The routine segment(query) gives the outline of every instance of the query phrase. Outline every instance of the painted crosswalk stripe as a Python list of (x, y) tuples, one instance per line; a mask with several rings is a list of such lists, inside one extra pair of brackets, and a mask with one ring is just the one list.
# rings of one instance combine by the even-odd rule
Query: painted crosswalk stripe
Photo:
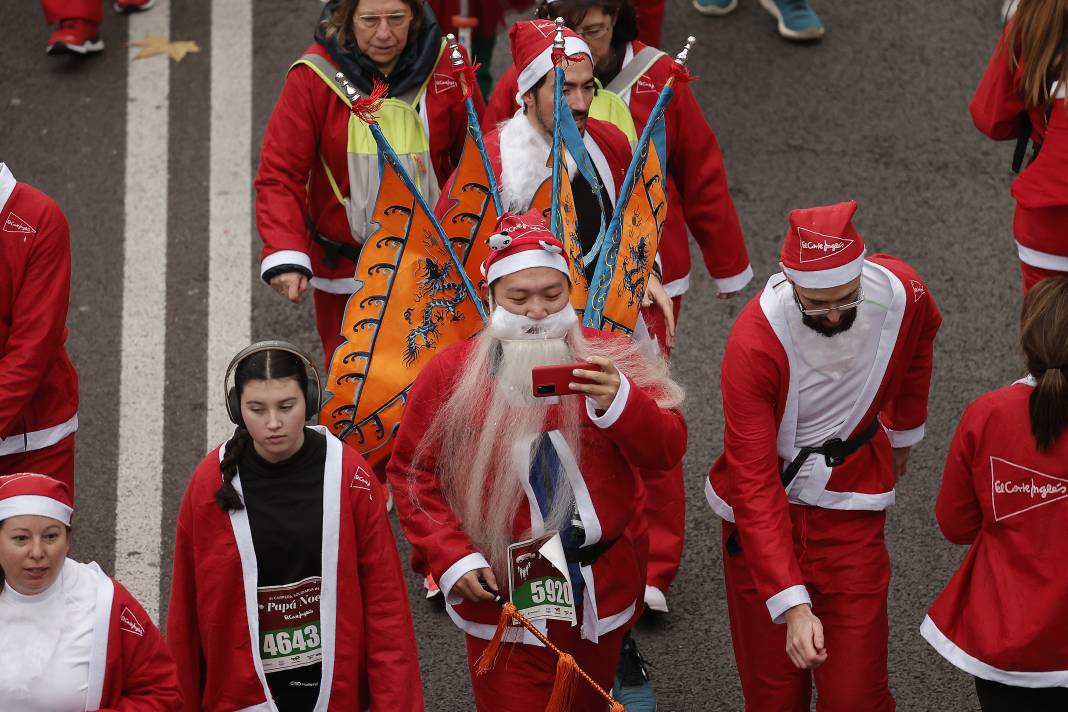
[[(158, 618), (161, 529), (165, 362), (161, 351), (165, 342), (168, 172), (169, 65), (166, 54), (128, 63), (125, 187), (125, 223), (123, 257), (123, 286), (119, 444), (117, 485), (115, 573), (153, 618)], [(130, 16), (129, 33), (131, 41), (152, 36), (169, 37), (170, 0), (159, 0), (150, 12)], [(130, 60), (139, 50), (130, 47)]]
[(206, 391), (207, 413), (207, 441), (209, 448), (225, 439), (233, 428), (227, 417), (222, 396), (221, 380), (231, 356), (249, 343), (251, 298), (251, 173), (252, 49), (249, 28), (253, 27), (251, 0), (213, 0), (211, 27), (211, 94), (209, 233), (210, 237), (208, 280), (209, 297), (208, 320), (208, 362)]

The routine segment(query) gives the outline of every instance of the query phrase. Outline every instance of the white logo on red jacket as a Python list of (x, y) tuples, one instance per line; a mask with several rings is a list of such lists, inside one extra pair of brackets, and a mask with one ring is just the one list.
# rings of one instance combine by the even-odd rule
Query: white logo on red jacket
[(797, 227), (800, 247), (799, 258), (802, 263), (819, 261), (840, 253), (846, 250), (853, 244), (854, 240), (836, 236), (828, 235), (804, 228)]
[(658, 93), (659, 91), (652, 79), (644, 75), (637, 80), (635, 87), (635, 93), (641, 94), (642, 93)]
[(144, 629), (133, 613), (128, 607), (124, 607), (120, 614), (120, 630), (134, 634), (140, 637), (144, 636)]
[(32, 235), (36, 233), (36, 229), (28, 224), (25, 220), (12, 212), (10, 212), (2, 228), (3, 232), (14, 233), (26, 235)]
[(926, 290), (923, 284), (917, 280), (909, 280), (913, 291), (914, 298), (914, 302), (918, 302), (925, 294)]
[(457, 88), (457, 84), (454, 78), (444, 74), (434, 74), (433, 79), (435, 92), (440, 94)]
[(1053, 476), (1016, 464), (1004, 459), (991, 456), (992, 502), (995, 520), (1000, 521), (1058, 501), (1068, 499), (1068, 479)]

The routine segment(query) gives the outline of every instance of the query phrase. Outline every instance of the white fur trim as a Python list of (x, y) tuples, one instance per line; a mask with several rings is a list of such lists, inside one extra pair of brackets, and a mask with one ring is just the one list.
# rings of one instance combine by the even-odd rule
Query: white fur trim
[(895, 430), (884, 427), (892, 448), (905, 448), (914, 446), (924, 438), (925, 432), (925, 425), (921, 425), (916, 428), (905, 430)]
[(282, 250), (268, 255), (261, 261), (261, 270), (260, 274), (262, 279), (266, 272), (275, 267), (288, 264), (296, 265), (305, 268), (311, 274), (313, 271), (309, 255), (303, 252), (295, 250)]
[(646, 584), (645, 588), (644, 597), (644, 602), (647, 607), (652, 610), (663, 613), (669, 613), (669, 607), (667, 602), (665, 593), (657, 587)]
[(811, 599), (806, 587), (801, 584), (784, 589), (767, 600), (766, 605), (774, 623), (779, 624), (784, 623), (784, 615), (786, 611), (798, 605), (806, 604), (811, 605)]
[(312, 288), (328, 293), (349, 295), (358, 291), (363, 285), (362, 281), (351, 278), (341, 278), (333, 279), (313, 277), (309, 283)]
[(744, 288), (754, 277), (754, 272), (750, 264), (743, 271), (733, 276), (713, 279), (719, 293), (732, 293), (737, 292)]
[(1020, 261), (1031, 266), (1052, 271), (1064, 272), (1068, 273), (1068, 255), (1056, 255), (1029, 248), (1017, 242), (1016, 244)]
[(0, 163), (0, 212), (4, 211), (17, 182), (10, 170), (5, 163)]
[(803, 288), (810, 288), (814, 289), (835, 287), (844, 285), (860, 276), (865, 262), (866, 250), (861, 255), (850, 262), (830, 269), (809, 271), (792, 269), (784, 266), (784, 271), (795, 284)]
[(16, 433), (0, 439), (0, 456), (39, 450), (54, 445), (70, 435), (76, 432), (79, 426), (78, 416), (76, 412), (71, 418), (60, 424), (39, 430), (26, 433)]
[(23, 516), (27, 515), (48, 517), (59, 521), (69, 527), (71, 520), (72, 508), (57, 500), (50, 497), (39, 495), (16, 495), (0, 501), (0, 521), (16, 516)]
[[(101, 571), (98, 564), (91, 562), (85, 566), (95, 574), (98, 582), (95, 608), (93, 614), (93, 628), (89, 666), (86, 710), (97, 710), (101, 707), (105, 679), (106, 667), (114, 593), (114, 582)], [(68, 560), (65, 565), (69, 565), (75, 562)]]
[(490, 265), (486, 275), (487, 283), (492, 285), (495, 281), (505, 276), (527, 269), (538, 267), (544, 267), (557, 270), (570, 277), (570, 272), (566, 258), (562, 254), (554, 253), (544, 249), (526, 249), (496, 260)]
[(607, 429), (616, 423), (627, 405), (631, 388), (629, 381), (624, 374), (620, 371), (620, 384), (616, 394), (608, 409), (600, 416), (596, 415), (596, 402), (591, 398), (587, 396), (585, 400), (586, 412), (592, 423), (602, 429)]
[[(553, 48), (551, 44), (531, 61), (526, 67), (522, 68), (517, 78), (517, 85), (518, 89), (515, 98), (518, 105), (523, 106), (522, 96), (542, 78), (554, 69), (552, 58)], [(584, 54), (592, 60), (592, 53), (586, 42), (579, 37), (571, 36), (564, 36), (564, 51), (567, 55)]]
[(463, 557), (450, 566), (438, 580), (438, 585), (447, 602), (452, 605), (458, 604), (463, 600), (462, 596), (452, 594), (452, 589), (459, 579), (468, 572), (483, 568), (488, 568), (489, 564), (482, 554), (476, 552)]
[(681, 295), (687, 292), (690, 286), (690, 277), (688, 273), (687, 275), (683, 277), (664, 284), (663, 285), (664, 289), (668, 296), (673, 298)]
[(1000, 669), (983, 662), (961, 649), (940, 630), (930, 617), (926, 616), (920, 628), (921, 634), (934, 649), (951, 663), (963, 671), (979, 678), (1017, 687), (1037, 688), (1048, 687), (1068, 687), (1068, 670), (1036, 672), (1012, 671)]
[(705, 483), (705, 496), (710, 506), (716, 515), (729, 522), (734, 523), (735, 519), (733, 508), (724, 500), (718, 495), (713, 486), (710, 479), (706, 478)]

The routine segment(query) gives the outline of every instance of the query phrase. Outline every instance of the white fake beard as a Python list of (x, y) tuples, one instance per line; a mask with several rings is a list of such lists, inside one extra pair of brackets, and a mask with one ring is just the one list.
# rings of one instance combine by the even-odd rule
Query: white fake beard
[[(544, 429), (552, 402), (532, 396), (531, 371), (535, 366), (564, 364), (576, 360), (567, 338), (506, 340), (497, 339), (487, 328), (479, 337), (470, 359), (458, 377), (451, 395), (427, 430), (413, 460), (420, 463), (423, 453), (436, 446), (436, 468), (442, 493), (468, 535), (498, 575), (507, 575), (505, 565), (508, 545), (513, 542), (513, 526), (518, 509), (525, 501), (524, 484), (530, 477), (530, 444)], [(582, 398), (559, 398), (560, 430), (575, 456), (579, 457), (578, 433), (581, 416)], [(545, 522), (545, 528), (561, 528), (570, 513), (574, 497), (563, 475), (556, 480), (563, 485), (554, 498), (553, 508)], [(481, 427), (473, 427), (471, 420), (479, 413), (486, 414)], [(582, 333), (576, 322), (572, 332)]]
[(0, 689), (10, 693), (19, 699), (28, 700), (39, 694), (36, 683), (55, 660), (59, 641), (65, 625), (65, 598), (60, 590), (51, 593), (48, 600), (38, 605), (19, 607), (27, 609), (24, 614), (5, 619), (0, 629)]
[[(521, 109), (513, 118), (501, 124), (499, 137), (501, 162), (501, 195), (505, 210), (515, 215), (528, 211), (537, 189), (552, 175), (549, 163), (551, 147), (539, 130), (533, 126)], [(569, 153), (565, 153), (565, 163), (570, 176), (575, 173), (575, 164)]]
[(562, 309), (539, 320), (535, 320), (523, 315), (512, 313), (497, 304), (493, 310), (486, 332), (490, 336), (503, 342), (518, 341), (530, 341), (563, 340), (578, 323), (577, 314), (569, 304)]

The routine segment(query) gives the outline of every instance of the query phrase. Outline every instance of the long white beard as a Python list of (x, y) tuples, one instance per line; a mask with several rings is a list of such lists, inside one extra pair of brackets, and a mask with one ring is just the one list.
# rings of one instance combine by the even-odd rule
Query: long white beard
[[(514, 214), (520, 214), (528, 211), (537, 189), (552, 175), (549, 161), (551, 146), (539, 130), (533, 126), (521, 110), (514, 117), (500, 125), (501, 195), (505, 210)], [(569, 153), (564, 155), (569, 176), (574, 174), (575, 164)]]
[[(60, 639), (66, 623), (65, 597), (61, 590), (51, 592), (47, 599), (36, 605), (5, 607), (3, 616), (0, 620), (0, 690), (18, 699), (28, 700), (40, 691), (36, 684), (55, 660)], [(54, 585), (62, 587), (62, 582), (58, 579)]]

